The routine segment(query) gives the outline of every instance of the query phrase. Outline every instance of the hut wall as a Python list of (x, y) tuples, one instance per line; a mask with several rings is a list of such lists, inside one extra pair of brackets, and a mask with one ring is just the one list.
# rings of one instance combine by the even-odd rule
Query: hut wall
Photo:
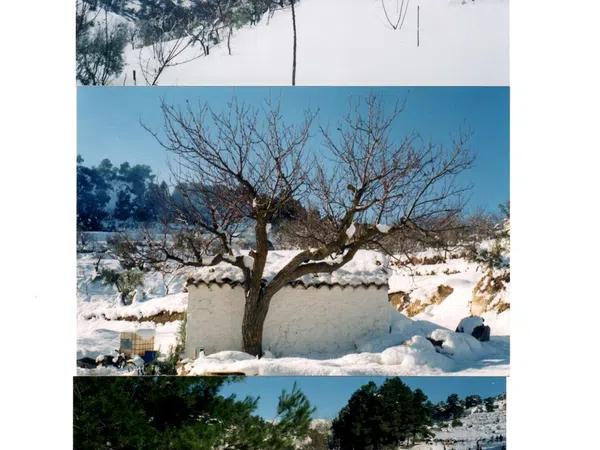
[[(272, 300), (264, 327), (263, 348), (277, 356), (312, 355), (332, 356), (337, 354), (356, 351), (356, 342), (368, 336), (387, 334), (394, 309), (389, 303), (387, 286), (324, 286), (317, 287), (286, 287), (276, 294)], [(186, 336), (186, 357), (194, 358), (201, 347), (208, 354), (226, 350), (242, 350), (241, 328), (244, 306), (244, 290), (238, 286), (199, 283), (201, 284), (188, 286), (189, 294)]]

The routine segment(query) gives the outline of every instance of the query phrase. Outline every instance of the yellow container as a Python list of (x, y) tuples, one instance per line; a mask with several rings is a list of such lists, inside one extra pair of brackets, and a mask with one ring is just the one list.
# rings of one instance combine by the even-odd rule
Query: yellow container
[(130, 357), (137, 355), (143, 357), (145, 352), (154, 350), (154, 343), (155, 331), (150, 329), (151, 330), (139, 330), (135, 332), (120, 332), (120, 345), (119, 352), (124, 354), (125, 356)]

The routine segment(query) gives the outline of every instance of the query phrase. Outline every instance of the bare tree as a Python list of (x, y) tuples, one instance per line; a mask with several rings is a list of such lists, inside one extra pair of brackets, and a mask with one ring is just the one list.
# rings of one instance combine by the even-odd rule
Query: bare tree
[(181, 58), (188, 49), (192, 48), (197, 40), (195, 36), (189, 34), (187, 28), (186, 24), (171, 20), (167, 20), (165, 16), (152, 19), (150, 25), (158, 37), (152, 43), (149, 47), (152, 54), (148, 57), (144, 56), (147, 50), (142, 48), (139, 54), (139, 62), (142, 74), (147, 84), (153, 86), (157, 85), (160, 77), (167, 68), (181, 65), (192, 61), (201, 57), (201, 54), (193, 55), (185, 58)]
[(221, 40), (219, 32), (223, 28), (227, 34), (227, 41), (228, 54), (232, 55), (231, 44), (231, 39), (235, 23), (235, 16), (237, 9), (236, 9), (239, 5), (237, 0), (216, 0), (216, 11), (217, 19), (214, 24), (217, 42)]
[(382, 7), (387, 21), (393, 30), (401, 29), (404, 23), (409, 6), (410, 0), (395, 0), (396, 4), (396, 8), (395, 15), (391, 16), (386, 6), (386, 0), (381, 0)]
[[(161, 145), (176, 158), (178, 163), (173, 173), (180, 186), (186, 186), (180, 199), (172, 202), (177, 224), (176, 229), (165, 231), (161, 238), (147, 234), (143, 242), (125, 241), (126, 256), (149, 264), (168, 261), (191, 267), (205, 267), (225, 263), (237, 267), (243, 274), (243, 287), (246, 293), (242, 331), (244, 352), (262, 356), (263, 327), (272, 297), (289, 283), (307, 274), (330, 273), (344, 266), (363, 248), (383, 248), (386, 239), (440, 233), (462, 209), (462, 195), (467, 188), (457, 183), (457, 177), (472, 164), (472, 158), (462, 134), (450, 148), (425, 143), (415, 134), (399, 138), (394, 125), (403, 109), (400, 102), (388, 112), (375, 96), (354, 104), (349, 114), (332, 132), (326, 127), (318, 127), (318, 136), (310, 137), (316, 115), (308, 111), (300, 123), (289, 125), (285, 121), (277, 104), (260, 111), (232, 101), (223, 113), (212, 110), (206, 106), (180, 108), (163, 103), (164, 128), (160, 131), (148, 129)], [(304, 239), (305, 246), (268, 282), (264, 278), (269, 246), (267, 235), (272, 218), (291, 203), (299, 201), (306, 206), (307, 213), (295, 223), (295, 233)], [(246, 255), (235, 248), (235, 239), (242, 229), (254, 228), (252, 249)], [(309, 150), (309, 146), (317, 145), (318, 139), (323, 147)]]
[(297, 32), (296, 8), (295, 7), (298, 0), (265, 0), (269, 18), (273, 15), (276, 10), (290, 8), (292, 17), (292, 30), (293, 34), (292, 51), (292, 85), (296, 84), (297, 51), (297, 43), (298, 39)]
[(297, 53), (297, 32), (296, 21), (295, 4), (295, 0), (290, 0), (291, 9), (292, 15), (293, 39), (293, 52), (292, 75), (292, 85), (295, 86), (296, 82), (296, 75)]

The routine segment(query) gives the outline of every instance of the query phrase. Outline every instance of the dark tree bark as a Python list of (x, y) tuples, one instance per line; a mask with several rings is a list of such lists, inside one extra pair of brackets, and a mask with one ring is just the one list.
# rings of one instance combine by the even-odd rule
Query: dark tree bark
[(227, 43), (228, 53), (231, 57), (232, 54), (231, 47), (231, 39), (233, 31), (232, 27), (229, 27), (229, 29), (227, 39)]
[(293, 32), (293, 53), (292, 76), (292, 85), (295, 86), (296, 84), (296, 73), (297, 51), (297, 32), (296, 23), (295, 4), (295, 0), (290, 0), (292, 16)]
[[(161, 76), (167, 68), (185, 64), (199, 58), (202, 55), (186, 56), (185, 52), (190, 51), (197, 39), (196, 35), (188, 36), (183, 34), (172, 40), (172, 34), (178, 26), (182, 26), (183, 22), (179, 23), (175, 22), (170, 23), (165, 17), (158, 17), (153, 20), (152, 25), (157, 33), (160, 35), (159, 39), (151, 44), (152, 56), (143, 59), (144, 48), (141, 49), (139, 55), (139, 63), (142, 74), (147, 84), (151, 86), (156, 86)], [(182, 59), (185, 54), (186, 58)]]

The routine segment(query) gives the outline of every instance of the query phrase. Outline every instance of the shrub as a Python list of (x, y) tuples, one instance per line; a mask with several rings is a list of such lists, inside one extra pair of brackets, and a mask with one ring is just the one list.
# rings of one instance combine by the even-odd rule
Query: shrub
[(103, 283), (115, 286), (120, 294), (122, 303), (126, 305), (131, 304), (136, 288), (143, 284), (144, 275), (143, 272), (138, 269), (130, 269), (123, 271), (118, 271), (113, 269), (103, 268), (97, 278), (101, 280)]
[(112, 78), (116, 77), (122, 73), (124, 65), (123, 51), (127, 43), (128, 29), (123, 23), (110, 28), (106, 22), (103, 26), (99, 27), (94, 26), (77, 36), (76, 49), (77, 53), (76, 58), (77, 79), (84, 85), (107, 85)]
[(489, 397), (485, 399), (484, 404), (487, 412), (492, 412), (495, 410), (494, 399), (495, 398)]

